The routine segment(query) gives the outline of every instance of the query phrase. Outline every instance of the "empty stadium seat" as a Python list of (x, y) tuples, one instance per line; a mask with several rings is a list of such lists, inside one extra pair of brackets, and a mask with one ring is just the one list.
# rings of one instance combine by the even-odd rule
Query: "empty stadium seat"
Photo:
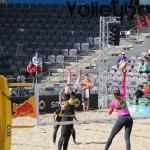
[(69, 55), (68, 50), (69, 49), (61, 49), (61, 55), (62, 55), (67, 58), (68, 58)]
[(100, 41), (100, 37), (95, 37), (94, 40), (94, 45), (99, 45)]
[(82, 43), (81, 46), (81, 51), (84, 51), (89, 52), (89, 44), (87, 43)]
[(69, 57), (72, 58), (77, 58), (77, 49), (70, 49), (69, 52)]
[(77, 49), (77, 51), (80, 51), (81, 49), (80, 43), (74, 43), (73, 46), (74, 49)]
[(56, 58), (56, 63), (61, 64), (63, 65), (64, 63), (64, 56), (62, 55), (57, 55)]
[(53, 64), (57, 63), (56, 62), (56, 60), (55, 55), (49, 55), (47, 59), (47, 61)]

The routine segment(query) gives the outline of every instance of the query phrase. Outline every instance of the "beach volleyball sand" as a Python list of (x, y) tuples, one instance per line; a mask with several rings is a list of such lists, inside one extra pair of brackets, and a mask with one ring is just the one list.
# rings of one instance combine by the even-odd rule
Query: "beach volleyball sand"
[[(12, 134), (12, 150), (57, 150), (57, 146), (60, 135), (61, 127), (59, 128), (57, 136), (56, 144), (53, 144), (52, 139), (53, 130), (53, 126), (44, 126), (40, 127), (36, 126), (34, 128), (20, 129), (13, 129)], [(69, 146), (68, 145), (68, 150), (103, 150), (112, 128), (114, 124), (115, 123), (90, 123), (92, 124), (87, 124), (75, 125), (77, 146), (73, 142), (72, 137), (70, 137)], [(131, 140), (132, 150), (150, 150), (150, 119), (145, 119), (141, 120), (134, 120), (133, 129), (131, 135)], [(115, 112), (114, 112), (112, 116), (108, 116), (107, 112), (103, 110), (98, 110), (96, 111), (90, 111), (85, 114), (82, 112), (77, 113), (77, 117), (79, 120), (88, 119), (100, 119), (117, 118), (117, 116)], [(110, 148), (110, 150), (126, 150), (125, 146), (124, 133), (124, 129), (122, 129), (116, 136), (114, 139)], [(34, 124), (36, 119), (32, 119), (28, 117), (24, 118), (20, 117), (13, 120), (13, 125)], [(41, 115), (40, 117), (42, 121), (53, 121), (52, 114), (48, 114), (44, 115)], [(140, 116), (142, 117), (142, 115), (132, 115), (133, 117)]]

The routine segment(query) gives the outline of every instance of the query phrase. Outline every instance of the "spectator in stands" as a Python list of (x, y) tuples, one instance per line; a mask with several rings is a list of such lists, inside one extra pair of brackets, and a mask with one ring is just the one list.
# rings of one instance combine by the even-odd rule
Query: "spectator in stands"
[(127, 67), (126, 66), (129, 62), (129, 61), (125, 55), (124, 51), (123, 53), (122, 51), (121, 56), (120, 55), (117, 61), (117, 68), (121, 68), (119, 69), (123, 70)]
[(27, 77), (30, 75), (32, 75), (34, 78), (36, 74), (36, 69), (32, 61), (31, 60), (27, 66), (27, 70), (26, 68), (27, 73)]
[(33, 64), (38, 68), (39, 66), (42, 74), (43, 71), (43, 64), (42, 59), (39, 55), (37, 51), (36, 51), (35, 55), (32, 59)]
[(9, 91), (10, 97), (18, 96), (17, 93), (13, 88), (9, 88)]
[(144, 57), (147, 62), (150, 62), (150, 48), (148, 52)]
[[(89, 110), (90, 95), (90, 89), (93, 87), (89, 86), (82, 86), (82, 91), (83, 89), (82, 94), (82, 99), (83, 111), (86, 112)], [(87, 84), (92, 83), (90, 79), (88, 74), (85, 74), (85, 77), (82, 81), (83, 84)]]
[(147, 65), (147, 73), (150, 73), (150, 48), (148, 52), (144, 57), (145, 58)]
[(137, 70), (139, 73), (147, 73), (148, 72), (147, 68), (147, 64), (145, 63), (143, 59), (141, 59), (140, 63)]
[(138, 102), (139, 98), (141, 98), (143, 95), (150, 94), (150, 84), (149, 84), (146, 86), (147, 87), (141, 90), (138, 89), (135, 93), (136, 99), (136, 103), (138, 106)]

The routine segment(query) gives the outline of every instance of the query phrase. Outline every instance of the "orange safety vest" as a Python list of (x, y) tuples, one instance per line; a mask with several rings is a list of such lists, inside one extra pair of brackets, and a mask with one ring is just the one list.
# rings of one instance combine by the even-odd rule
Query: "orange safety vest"
[[(92, 83), (90, 79), (88, 80), (83, 79), (82, 82), (84, 84)], [(91, 87), (93, 86), (82, 86), (82, 90), (89, 89), (93, 88)]]

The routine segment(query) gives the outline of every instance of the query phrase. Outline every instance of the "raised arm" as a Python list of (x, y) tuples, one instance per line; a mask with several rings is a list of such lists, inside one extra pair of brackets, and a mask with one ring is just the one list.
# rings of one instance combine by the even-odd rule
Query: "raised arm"
[[(76, 82), (77, 84), (81, 82), (82, 69), (79, 69), (78, 72), (78, 76)], [(77, 91), (78, 87), (79, 86), (75, 86), (75, 91)]]
[(124, 69), (123, 73), (122, 84), (121, 82), (120, 92), (121, 96), (125, 96), (125, 88), (126, 78), (126, 74), (127, 70), (125, 69)]
[(80, 83), (81, 79), (82, 71), (82, 69), (79, 69), (78, 72), (78, 77), (76, 81), (76, 83)]
[(70, 84), (71, 82), (71, 78), (73, 71), (71, 68), (68, 68), (68, 73), (67, 84)]
[(64, 89), (62, 89), (59, 93), (59, 104), (63, 103), (62, 102), (62, 97), (64, 94)]

